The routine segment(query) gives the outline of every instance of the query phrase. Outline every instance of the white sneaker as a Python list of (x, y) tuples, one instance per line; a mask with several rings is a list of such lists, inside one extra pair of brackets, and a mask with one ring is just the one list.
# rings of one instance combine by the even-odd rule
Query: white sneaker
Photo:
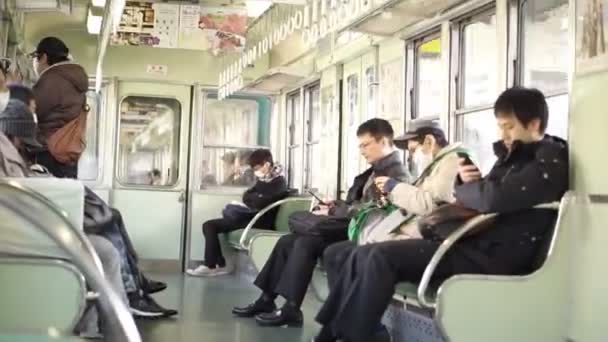
[(185, 272), (190, 276), (203, 277), (212, 277), (217, 276), (226, 275), (230, 273), (230, 271), (228, 267), (217, 267), (213, 269), (211, 269), (205, 265), (201, 265), (194, 269), (189, 269)]

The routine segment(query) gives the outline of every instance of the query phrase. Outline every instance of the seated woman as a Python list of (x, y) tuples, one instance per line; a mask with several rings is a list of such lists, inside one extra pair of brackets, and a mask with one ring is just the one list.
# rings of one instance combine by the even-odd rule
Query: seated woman
[[(230, 273), (221, 250), (219, 234), (244, 228), (253, 217), (261, 210), (271, 204), (286, 197), (288, 193), (287, 185), (280, 166), (274, 164), (271, 152), (265, 149), (258, 149), (252, 153), (249, 159), (249, 164), (254, 171), (257, 182), (243, 194), (243, 203), (227, 205), (223, 212), (223, 218), (209, 220), (203, 223), (202, 229), (205, 240), (205, 254), (203, 264), (196, 268), (187, 270), (188, 274), (194, 276), (216, 276)], [(255, 228), (274, 229), (274, 222), (278, 208), (265, 214), (258, 222)]]

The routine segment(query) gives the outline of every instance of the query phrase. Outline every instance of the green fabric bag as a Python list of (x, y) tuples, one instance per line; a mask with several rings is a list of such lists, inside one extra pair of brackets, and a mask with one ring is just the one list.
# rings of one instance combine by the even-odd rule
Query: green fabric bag
[(394, 211), (398, 209), (398, 207), (391, 203), (380, 208), (376, 202), (370, 202), (365, 204), (349, 222), (348, 231), (348, 237), (350, 241), (357, 242), (360, 234), (365, 227), (368, 220), (369, 214), (374, 210), (380, 210), (384, 211), (384, 215), (385, 217)]

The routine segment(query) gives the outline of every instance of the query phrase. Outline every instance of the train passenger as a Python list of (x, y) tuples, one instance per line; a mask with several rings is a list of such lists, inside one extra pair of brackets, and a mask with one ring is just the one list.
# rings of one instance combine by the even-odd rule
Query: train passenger
[[(70, 136), (83, 140), (86, 127), (88, 78), (84, 68), (72, 61), (68, 48), (63, 41), (55, 37), (46, 37), (39, 42), (35, 51), (30, 54), (33, 60), (33, 68), (39, 78), (33, 88), (36, 97), (37, 111), (39, 123), (38, 139), (44, 146), (38, 150), (36, 156), (36, 162), (44, 166), (54, 175), (61, 178), (78, 178), (77, 166), (80, 153), (70, 153), (74, 151), (71, 146), (69, 151), (54, 142)], [(77, 151), (84, 146), (76, 146)]]
[(449, 144), (442, 129), (434, 121), (421, 119), (414, 122), (409, 132), (395, 139), (395, 145), (402, 149), (410, 149), (414, 154), (423, 156), (424, 166), (417, 180), (412, 184), (402, 182), (386, 176), (376, 177), (374, 181), (377, 188), (385, 194), (389, 203), (402, 210), (395, 218), (391, 217), (379, 222), (373, 220), (369, 225), (363, 224), (359, 227), (351, 224), (350, 238), (359, 244), (421, 237), (417, 228), (418, 217), (429, 213), (441, 204), (450, 203), (456, 201), (453, 195), (455, 181), (458, 170), (459, 155), (469, 155), (460, 143)]
[[(35, 138), (36, 134), (36, 124), (35, 117), (23, 102), (15, 99), (11, 99), (4, 110), (0, 114), (0, 177), (26, 177), (30, 176), (26, 162), (21, 156), (21, 151), (29, 146), (38, 146)], [(126, 304), (128, 303), (122, 280), (120, 268), (121, 263), (119, 253), (108, 240), (100, 236), (92, 236), (88, 238), (97, 253), (103, 266), (106, 278), (115, 291), (116, 291)], [(93, 334), (95, 331), (87, 331), (88, 334)]]
[[(301, 306), (318, 259), (329, 245), (347, 239), (347, 228), (351, 217), (367, 202), (379, 199), (382, 195), (376, 188), (373, 181), (375, 177), (386, 176), (401, 181), (409, 181), (409, 176), (393, 144), (393, 129), (388, 121), (381, 119), (372, 119), (359, 126), (357, 133), (361, 154), (371, 166), (368, 170), (356, 177), (345, 202), (333, 201), (320, 206), (319, 211), (295, 213), (290, 217), (290, 229), (297, 232), (282, 236), (275, 246), (270, 257), (253, 284), (262, 290), (261, 296), (253, 303), (247, 306), (233, 308), (233, 314), (242, 317), (255, 317), (258, 324), (265, 326), (302, 325), (303, 320)], [(285, 305), (280, 310), (275, 307), (275, 298), (280, 295), (286, 299)], [(319, 234), (311, 234), (316, 228)]]
[[(224, 209), (222, 218), (209, 220), (203, 223), (202, 229), (205, 240), (205, 254), (203, 264), (196, 268), (187, 270), (188, 274), (194, 276), (217, 276), (227, 274), (231, 271), (228, 267), (222, 253), (219, 237), (220, 234), (240, 229), (246, 226), (255, 214), (267, 206), (286, 197), (288, 193), (287, 184), (280, 165), (274, 163), (271, 151), (264, 149), (258, 149), (253, 152), (249, 159), (249, 164), (254, 171), (257, 182), (243, 194), (242, 203), (230, 204)], [(259, 227), (267, 229), (273, 229), (274, 223), (278, 208), (275, 208), (264, 215), (259, 222)]]
[[(552, 211), (530, 209), (535, 205), (559, 200), (568, 188), (568, 150), (566, 141), (545, 134), (548, 120), (548, 108), (543, 94), (536, 89), (512, 88), (502, 93), (495, 102), (494, 111), (501, 139), (493, 145), (498, 160), (488, 175), (484, 178), (476, 166), (460, 161), (458, 183), (455, 189), (456, 206), (451, 206), (452, 210), (458, 207), (465, 211), (484, 213), (496, 212), (502, 214), (484, 229), (457, 243), (444, 258), (435, 273), (439, 280), (461, 273), (517, 275), (532, 272), (542, 243), (552, 231), (557, 215)], [(419, 282), (425, 269), (441, 242), (454, 227), (450, 214), (440, 207), (431, 214), (435, 223), (424, 232), (424, 238), (384, 242), (357, 247), (351, 242), (336, 244), (325, 252), (323, 260), (330, 277), (330, 294), (315, 319), (324, 326), (313, 341), (320, 342), (342, 340), (351, 342), (366, 341), (390, 341), (390, 336), (380, 320), (392, 297), (397, 282)]]
[[(136, 317), (165, 317), (177, 314), (175, 310), (165, 309), (158, 305), (149, 294), (160, 291), (167, 286), (163, 283), (147, 279), (139, 270), (137, 263), (137, 256), (125, 228), (118, 210), (111, 208), (89, 189), (85, 187), (85, 215), (84, 227), (89, 236), (101, 236), (108, 239), (120, 253), (121, 272), (123, 281), (123, 288), (127, 291), (128, 304)], [(36, 129), (35, 100), (32, 92), (28, 87), (17, 85), (9, 86), (11, 97), (10, 106), (1, 114), (5, 116), (4, 123), (9, 131), (27, 123), (19, 123), (20, 119), (31, 117), (34, 128), (25, 125), (23, 129), (31, 130), (34, 134)], [(35, 138), (28, 138), (27, 136), (14, 140), (17, 148), (21, 152), (16, 155), (8, 153), (4, 155), (13, 155), (9, 160), (14, 160), (13, 165), (19, 165), (32, 164), (34, 157), (28, 150), (40, 146)], [(18, 172), (14, 171), (8, 174), (19, 177), (25, 177), (46, 172), (46, 170), (35, 167), (31, 168), (37, 172), (31, 172), (20, 167)]]

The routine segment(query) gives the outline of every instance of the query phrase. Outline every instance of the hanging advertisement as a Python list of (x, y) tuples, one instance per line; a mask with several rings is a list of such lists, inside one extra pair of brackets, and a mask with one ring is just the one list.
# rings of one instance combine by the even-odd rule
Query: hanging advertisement
[(170, 48), (176, 48), (178, 43), (177, 38), (179, 19), (179, 7), (171, 4), (152, 3), (135, 1), (127, 1), (116, 33), (112, 34), (111, 45), (126, 46), (146, 46)]
[(179, 36), (180, 48), (187, 49), (208, 50), (216, 55), (222, 52), (242, 52), (246, 41), (245, 36), (247, 28), (247, 20), (248, 20), (246, 8), (221, 8), (193, 6), (181, 6)]
[(576, 74), (585, 74), (608, 69), (608, 0), (584, 0), (576, 2)]
[(147, 46), (163, 48), (174, 48), (209, 51), (216, 55), (223, 52), (241, 52), (245, 45), (245, 35), (247, 28), (247, 12), (245, 7), (226, 8), (204, 7), (193, 5), (182, 5), (136, 1), (127, 1), (116, 33), (112, 34), (111, 45), (120, 46)]

